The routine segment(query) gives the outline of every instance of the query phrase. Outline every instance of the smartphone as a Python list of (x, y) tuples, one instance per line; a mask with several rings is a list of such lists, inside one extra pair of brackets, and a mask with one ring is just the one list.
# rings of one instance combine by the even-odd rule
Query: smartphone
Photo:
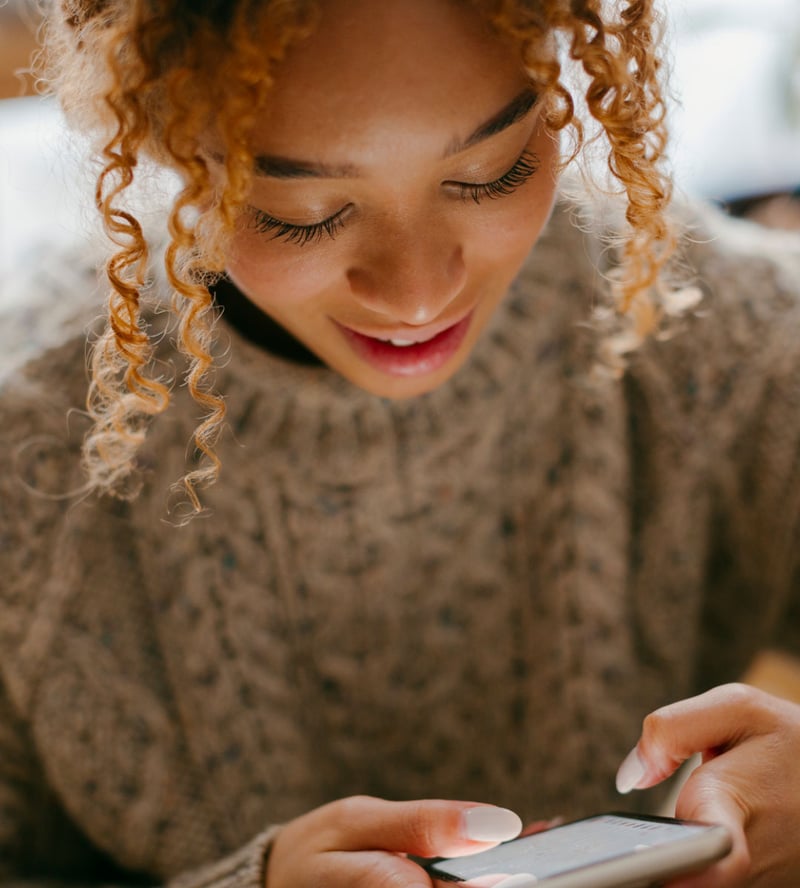
[(642, 888), (678, 875), (703, 869), (730, 852), (731, 840), (729, 832), (722, 826), (663, 817), (604, 813), (555, 827), (546, 831), (515, 839), (488, 850), (471, 855), (428, 862), (425, 867), (432, 877), (441, 881), (463, 883), (465, 888), (491, 888), (508, 883), (509, 888)]

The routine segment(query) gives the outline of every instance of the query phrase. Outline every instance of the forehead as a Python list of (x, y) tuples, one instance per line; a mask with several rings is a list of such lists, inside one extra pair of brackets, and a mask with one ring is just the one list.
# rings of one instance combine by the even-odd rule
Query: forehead
[(329, 148), (367, 141), (378, 133), (438, 138), (446, 128), (452, 137), (466, 134), (478, 123), (495, 112), (521, 91), (528, 82), (516, 46), (497, 35), (483, 18), (462, 0), (323, 0), (319, 21), (310, 37), (292, 47), (276, 71), (268, 104), (254, 132), (258, 147), (287, 156), (318, 146), (321, 138)]

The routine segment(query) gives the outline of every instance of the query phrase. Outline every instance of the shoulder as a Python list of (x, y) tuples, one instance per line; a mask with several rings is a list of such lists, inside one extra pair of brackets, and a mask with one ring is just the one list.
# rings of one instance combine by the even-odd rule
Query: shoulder
[[(7, 468), (0, 479), (6, 497), (19, 485), (23, 465), (31, 464), (30, 453), (50, 441), (50, 452), (75, 454), (87, 388), (87, 341), (102, 312), (95, 259), (87, 248), (52, 252), (42, 249), (40, 254), (32, 256), (8, 278), (0, 282), (0, 446)], [(37, 478), (27, 478), (35, 486), (48, 486), (64, 476), (64, 465), (53, 465), (40, 454), (31, 463), (36, 466)], [(8, 516), (9, 508), (3, 508), (1, 519)]]
[(778, 381), (797, 380), (800, 370), (800, 235), (766, 229), (754, 223), (733, 219), (712, 206), (697, 202), (679, 206), (676, 212), (680, 230), (680, 241), (672, 274), (679, 285), (695, 290), (699, 301), (687, 310), (667, 317), (664, 331), (634, 355), (631, 364), (633, 377), (661, 378), (663, 388), (672, 385), (687, 407), (720, 418), (729, 413), (731, 421), (742, 422)]
[[(733, 473), (743, 467), (742, 441), (748, 441), (750, 451), (765, 447), (773, 454), (774, 425), (780, 420), (783, 437), (800, 436), (800, 235), (778, 231), (733, 218), (706, 202), (686, 200), (673, 208), (679, 243), (669, 274), (670, 283), (687, 296), (692, 290), (696, 299), (666, 301), (663, 328), (626, 356), (626, 371), (621, 382), (631, 422), (656, 434), (660, 447), (673, 440), (684, 455), (691, 451), (712, 465), (727, 465)], [(579, 311), (572, 315), (571, 341), (580, 339), (589, 327), (595, 355), (602, 347), (602, 333), (593, 322), (593, 308), (608, 304), (608, 280), (614, 273), (623, 217), (618, 201), (599, 197), (572, 188), (554, 211), (550, 262), (560, 280), (577, 282)], [(792, 448), (786, 445), (783, 472), (788, 471)]]
[(83, 337), (102, 314), (104, 297), (97, 270), (104, 258), (97, 248), (88, 243), (67, 249), (50, 250), (45, 246), (28, 253), (15, 269), (0, 281), (0, 380), (4, 380), (29, 360), (34, 360), (47, 350), (65, 344), (68, 340)]
[[(682, 213), (683, 233), (682, 252), (690, 274), (694, 274), (707, 299), (705, 317), (727, 323), (727, 339), (747, 350), (769, 351), (796, 337), (796, 325), (800, 317), (800, 234), (767, 229), (755, 223), (731, 218), (710, 206), (700, 204), (685, 208)], [(786, 335), (761, 339), (761, 334), (785, 332)]]
[(94, 270), (84, 253), (49, 255), (33, 268), (4, 283), (0, 303), (0, 452), (5, 459), (6, 471), (0, 473), (4, 507), (0, 513), (0, 521), (7, 523), (20, 514), (12, 515), (9, 504), (14, 503), (21, 508), (25, 498), (14, 492), (22, 489), (59, 495), (72, 474), (68, 466), (76, 460), (85, 426), (84, 410), (87, 384), (86, 350), (91, 328), (101, 312)]
[(696, 337), (695, 351), (703, 364), (723, 382), (751, 391), (753, 397), (762, 398), (773, 385), (796, 385), (800, 374), (800, 234), (767, 229), (754, 223), (732, 219), (711, 208), (701, 207), (695, 214), (696, 223), (688, 228), (686, 253), (688, 262), (705, 297), (689, 335)]
[[(800, 282), (800, 234), (774, 231), (750, 222), (734, 219), (706, 202), (685, 200), (676, 204), (673, 211), (679, 245), (668, 273), (669, 284), (679, 291), (695, 291), (700, 301), (679, 312), (675, 302), (666, 301), (663, 331), (630, 355), (629, 365), (634, 376), (651, 372), (674, 378), (675, 384), (694, 390), (702, 377), (722, 376), (747, 367), (763, 381), (773, 374), (799, 366)], [(624, 231), (623, 205), (617, 200), (590, 193), (570, 178), (565, 183), (547, 228), (528, 259), (517, 282), (518, 290), (535, 295), (539, 305), (542, 289), (558, 291), (558, 298), (570, 302), (571, 339), (580, 339), (579, 330), (596, 329), (593, 351), (602, 352), (602, 332), (595, 322), (595, 311), (610, 304), (609, 280), (614, 276), (620, 241)]]

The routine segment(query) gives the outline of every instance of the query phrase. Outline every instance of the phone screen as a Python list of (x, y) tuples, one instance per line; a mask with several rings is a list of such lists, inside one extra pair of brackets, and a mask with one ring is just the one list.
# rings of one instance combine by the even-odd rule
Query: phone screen
[[(523, 874), (538, 882), (612, 861), (637, 858), (636, 866), (629, 871), (642, 872), (648, 854), (653, 859), (653, 875), (711, 862), (726, 853), (729, 847), (727, 832), (719, 827), (667, 818), (641, 817), (610, 813), (595, 816), (540, 833), (514, 840), (475, 855), (435, 863), (428, 869), (434, 877), (450, 881), (469, 881), (477, 879), (477, 884), (492, 884), (485, 877)], [(602, 880), (586, 879), (585, 885), (603, 884)], [(627, 870), (623, 867), (616, 867), (616, 879)]]

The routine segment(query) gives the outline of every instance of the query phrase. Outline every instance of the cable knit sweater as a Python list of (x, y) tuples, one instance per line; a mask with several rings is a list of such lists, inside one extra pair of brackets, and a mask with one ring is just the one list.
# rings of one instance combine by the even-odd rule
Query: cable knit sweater
[[(179, 527), (168, 511), (168, 486), (182, 475), (198, 411), (179, 386), (171, 410), (155, 422), (141, 457), (144, 492), (131, 504), (82, 496), (77, 451), (86, 424), (79, 410), (85, 396), (85, 327), (98, 313), (93, 277), (75, 258), (49, 261), (10, 295), (16, 309), (1, 320), (5, 353), (0, 423), (6, 465), (0, 489), (0, 883), (168, 881), (184, 888), (260, 887), (274, 826), (328, 800), (363, 792), (389, 798), (444, 797), (498, 803), (530, 818), (578, 815), (621, 804), (613, 791), (614, 772), (652, 708), (740, 675), (755, 651), (769, 642), (797, 650), (800, 637), (800, 251), (795, 241), (703, 213), (695, 221), (687, 256), (706, 298), (677, 335), (645, 344), (620, 380), (591, 378), (592, 334), (584, 324), (600, 289), (607, 252), (560, 207), (464, 369), (438, 390), (412, 401), (390, 402), (362, 392), (327, 369), (283, 361), (221, 325), (229, 349), (216, 380), (228, 399), (229, 429), (221, 445), (223, 479), (205, 495), (212, 513)], [(160, 358), (180, 366), (164, 338)]]

